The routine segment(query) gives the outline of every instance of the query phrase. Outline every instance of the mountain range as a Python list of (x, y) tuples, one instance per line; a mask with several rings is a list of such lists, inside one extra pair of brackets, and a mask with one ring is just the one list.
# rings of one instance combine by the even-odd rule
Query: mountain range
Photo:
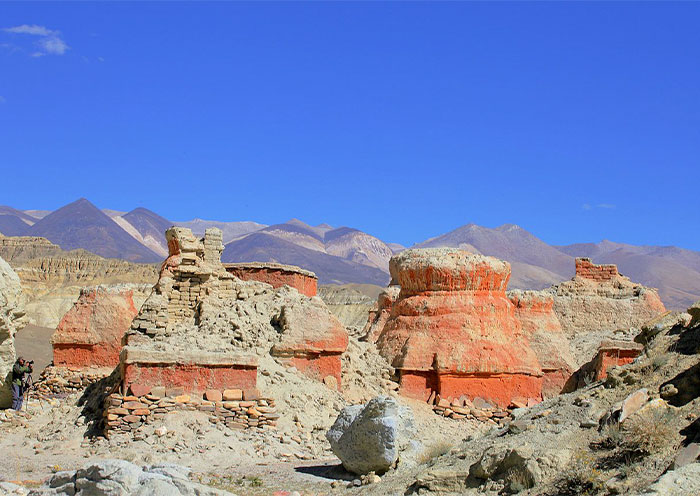
[[(195, 219), (187, 221), (171, 221), (143, 207), (126, 212), (98, 208), (86, 199), (80, 199), (52, 212), (37, 210), (20, 210), (7, 206), (0, 206), (0, 234), (7, 236), (38, 236), (46, 238), (66, 250), (81, 248), (101, 256), (145, 263), (160, 262), (168, 253), (163, 232), (173, 224), (191, 228), (195, 234), (202, 235), (206, 228), (217, 227), (223, 231), (225, 247), (222, 257), (223, 262), (267, 261), (296, 265), (316, 273), (321, 284), (371, 284), (383, 286), (389, 282), (388, 263), (391, 256), (405, 247), (384, 241), (367, 233), (348, 227), (333, 227), (327, 224), (312, 226), (296, 219), (271, 226), (249, 221), (235, 222)], [(685, 308), (700, 298), (700, 252), (672, 246), (641, 246), (607, 241), (559, 246), (550, 245), (519, 226), (508, 224), (493, 228), (467, 224), (445, 234), (417, 243), (414, 247), (431, 247), (450, 246), (507, 260), (512, 266), (511, 288), (541, 289), (573, 277), (575, 256), (589, 256), (597, 263), (616, 263), (622, 273), (634, 281), (657, 288), (668, 308)]]

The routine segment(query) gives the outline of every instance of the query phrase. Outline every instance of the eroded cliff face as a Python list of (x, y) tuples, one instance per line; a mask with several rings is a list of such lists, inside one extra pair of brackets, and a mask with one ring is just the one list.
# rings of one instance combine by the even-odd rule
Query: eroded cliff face
[(554, 299), (551, 293), (544, 291), (532, 291), (512, 290), (507, 293), (515, 308), (515, 316), (522, 326), (523, 332), (536, 355), (544, 374), (542, 389), (543, 397), (548, 398), (560, 394), (570, 376), (576, 368), (576, 361), (571, 352), (569, 343), (563, 331), (554, 309)]
[(11, 370), (15, 360), (14, 338), (18, 329), (24, 326), (26, 320), (22, 304), (22, 297), (19, 277), (7, 263), (0, 257), (0, 408), (6, 408), (10, 406), (11, 400)]
[(377, 341), (378, 350), (400, 373), (401, 393), (426, 400), (431, 393), (440, 394), (442, 398), (481, 397), (500, 406), (508, 406), (513, 399), (524, 401), (541, 399), (542, 369), (515, 315), (515, 307), (505, 293), (510, 274), (510, 266), (507, 262), (450, 248), (406, 250), (390, 260), (391, 276), (402, 288), (390, 316)]
[[(81, 288), (88, 286), (130, 283), (152, 285), (158, 280), (158, 266), (154, 264), (137, 264), (116, 259), (106, 259), (82, 250), (64, 251), (44, 238), (36, 237), (0, 237), (0, 256), (6, 256), (20, 279), (26, 300), (25, 308), (30, 323), (44, 327), (55, 328), (63, 317), (78, 299)], [(151, 291), (143, 289), (134, 289), (134, 302), (138, 309)]]
[(634, 283), (619, 273), (614, 265), (595, 265), (588, 259), (581, 259), (576, 260), (576, 276), (569, 281), (563, 282), (549, 289), (554, 296), (554, 309), (565, 332), (570, 338), (585, 332), (626, 330), (633, 327), (638, 328), (644, 323), (666, 311), (655, 289)]

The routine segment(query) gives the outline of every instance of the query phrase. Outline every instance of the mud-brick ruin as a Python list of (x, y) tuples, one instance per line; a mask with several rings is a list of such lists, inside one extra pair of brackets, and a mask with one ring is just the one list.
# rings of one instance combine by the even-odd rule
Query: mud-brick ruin
[(317, 295), (318, 283), (318, 278), (314, 273), (295, 266), (273, 263), (250, 262), (248, 263), (231, 263), (223, 264), (226, 270), (238, 278), (245, 281), (256, 281), (270, 284), (273, 288), (277, 288), (287, 285), (296, 289), (302, 294), (312, 297)]
[(379, 352), (398, 370), (401, 394), (425, 400), (435, 394), (443, 398), (479, 397), (505, 408), (515, 399), (524, 403), (542, 400), (543, 371), (515, 314), (515, 307), (506, 294), (511, 266), (506, 262), (456, 249), (440, 248), (435, 249), (407, 250), (393, 257), (390, 262), (391, 276), (402, 288), (389, 318), (377, 341)]
[(318, 298), (309, 298), (287, 284), (277, 289), (266, 283), (241, 280), (226, 270), (220, 260), (223, 247), (221, 231), (215, 228), (207, 230), (203, 239), (196, 238), (189, 229), (174, 227), (165, 232), (170, 254), (162, 266), (158, 282), (124, 336), (119, 365), (120, 389), (106, 399), (107, 429), (129, 431), (150, 420), (149, 411), (160, 414), (180, 408), (210, 411), (232, 428), (259, 427), (275, 424), (274, 400), (257, 389), (257, 371), (260, 357), (271, 355), (280, 362), (295, 366), (301, 373), (335, 388), (341, 386), (341, 356), (349, 344), (346, 330)]
[(666, 311), (665, 307), (660, 299), (656, 290), (634, 283), (619, 273), (616, 265), (594, 265), (589, 258), (576, 258), (576, 274), (570, 281), (566, 281), (552, 287), (551, 290), (554, 294), (554, 309), (565, 333), (570, 337), (587, 332), (594, 328), (612, 331), (637, 327)]

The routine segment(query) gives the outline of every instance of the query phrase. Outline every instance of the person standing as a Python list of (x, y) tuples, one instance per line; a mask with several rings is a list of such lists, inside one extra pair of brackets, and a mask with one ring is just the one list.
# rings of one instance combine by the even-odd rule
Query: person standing
[(26, 382), (25, 381), (25, 375), (33, 372), (32, 362), (26, 362), (23, 357), (19, 357), (13, 366), (12, 375), (12, 391), (13, 395), (12, 408), (17, 411), (21, 410)]

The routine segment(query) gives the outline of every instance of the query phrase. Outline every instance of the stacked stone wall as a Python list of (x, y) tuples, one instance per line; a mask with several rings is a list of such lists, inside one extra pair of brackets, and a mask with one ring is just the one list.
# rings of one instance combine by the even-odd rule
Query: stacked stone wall
[(576, 258), (575, 263), (575, 272), (577, 276), (597, 281), (609, 281), (620, 275), (617, 266), (613, 264), (605, 264), (601, 265), (593, 264), (590, 258), (585, 258)]
[(200, 411), (209, 414), (209, 420), (213, 423), (221, 424), (228, 428), (241, 430), (248, 429), (275, 429), (279, 418), (274, 399), (260, 396), (259, 392), (254, 389), (242, 390), (238, 389), (208, 390), (202, 395), (189, 395), (182, 388), (148, 387), (131, 387), (128, 396), (114, 393), (106, 397), (103, 411), (105, 432), (106, 437), (118, 433), (132, 433), (139, 430), (140, 426), (162, 420), (167, 414), (178, 411)]

